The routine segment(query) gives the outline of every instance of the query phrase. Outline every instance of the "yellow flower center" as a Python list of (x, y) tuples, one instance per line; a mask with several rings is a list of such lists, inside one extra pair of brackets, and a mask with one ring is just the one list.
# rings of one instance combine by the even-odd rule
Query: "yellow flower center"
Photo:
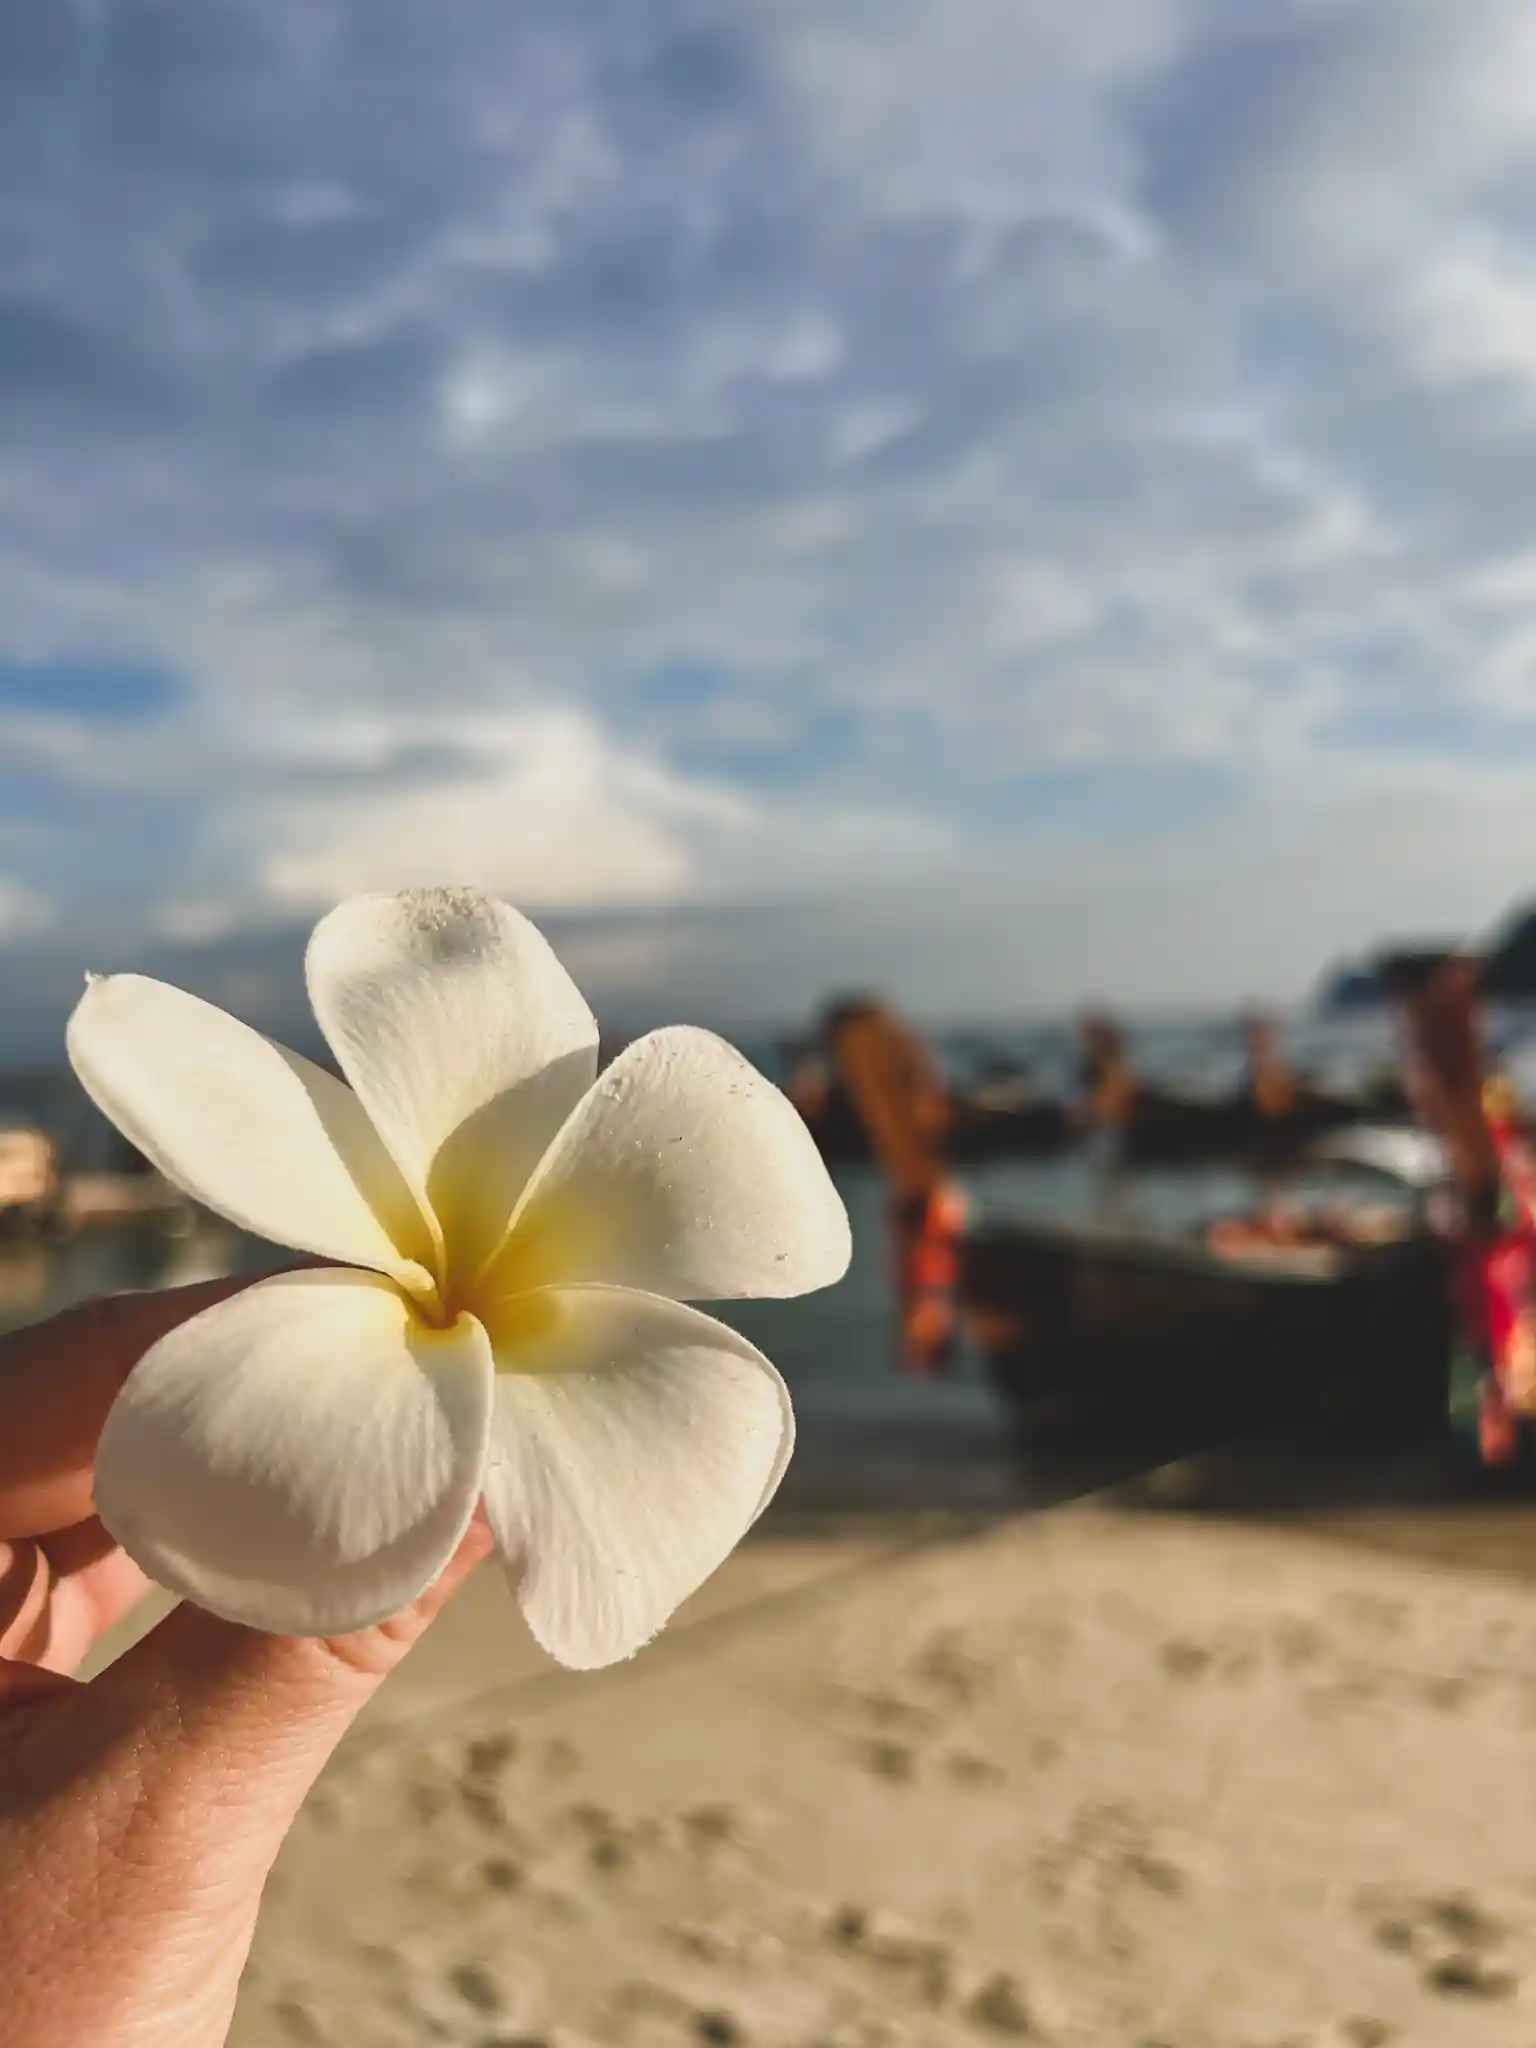
[(599, 1217), (559, 1197), (542, 1199), (534, 1216), (519, 1224), (488, 1257), (467, 1273), (455, 1259), (453, 1242), (444, 1243), (434, 1275), (421, 1265), (403, 1286), (417, 1323), (425, 1330), (445, 1333), (466, 1315), (475, 1318), (491, 1334), (498, 1370), (529, 1370), (527, 1355), (548, 1341), (559, 1320), (559, 1308), (549, 1289), (600, 1270), (600, 1252), (608, 1234)]

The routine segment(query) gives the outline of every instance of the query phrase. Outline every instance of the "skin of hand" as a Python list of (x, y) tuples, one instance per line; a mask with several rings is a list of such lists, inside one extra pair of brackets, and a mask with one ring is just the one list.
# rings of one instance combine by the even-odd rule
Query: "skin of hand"
[(116, 1392), (139, 1357), (164, 1333), (244, 1284), (225, 1280), (171, 1291), (106, 1298), (0, 1339), (0, 2036), (8, 2048), (214, 2048), (225, 2040), (267, 1873), (307, 1791), (355, 1716), (490, 1547), (489, 1531), (477, 1519), (440, 1581), (405, 1613), (380, 1626), (333, 1640), (278, 1638), (219, 1620), (185, 1603), (89, 1684), (69, 1676), (97, 1639), (136, 1604), (149, 1584), (92, 1515), (91, 1474), (96, 1442)]

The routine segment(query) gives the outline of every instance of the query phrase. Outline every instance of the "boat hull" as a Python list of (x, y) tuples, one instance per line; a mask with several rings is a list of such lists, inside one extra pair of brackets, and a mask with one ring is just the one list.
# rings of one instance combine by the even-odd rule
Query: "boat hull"
[(1194, 1246), (1062, 1229), (998, 1226), (974, 1232), (963, 1248), (961, 1290), (967, 1322), (1003, 1398), (1021, 1419), (1061, 1409), (1154, 1421), (1200, 1412), (1236, 1428), (1328, 1414), (1383, 1434), (1433, 1428), (1444, 1414), (1450, 1322), (1442, 1269), (1434, 1244), (1426, 1238), (1345, 1256), (1317, 1269), (1270, 1270), (1220, 1259)]

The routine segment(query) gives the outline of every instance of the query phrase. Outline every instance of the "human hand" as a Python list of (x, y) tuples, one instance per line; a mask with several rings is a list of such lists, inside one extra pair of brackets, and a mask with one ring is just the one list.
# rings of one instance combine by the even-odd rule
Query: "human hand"
[(224, 1622), (185, 1604), (88, 1685), (69, 1676), (94, 1643), (141, 1599), (149, 1584), (92, 1515), (91, 1468), (98, 1435), (118, 1389), (140, 1355), (177, 1324), (238, 1290), (241, 1281), (220, 1281), (167, 1292), (107, 1298), (0, 1339), (0, 2034), (8, 2048), (214, 2048), (225, 2039), (266, 1876), (306, 1793), (356, 1714), (491, 1545), (488, 1530), (477, 1519), (441, 1580), (400, 1617), (353, 1635), (327, 1640), (274, 1637)]

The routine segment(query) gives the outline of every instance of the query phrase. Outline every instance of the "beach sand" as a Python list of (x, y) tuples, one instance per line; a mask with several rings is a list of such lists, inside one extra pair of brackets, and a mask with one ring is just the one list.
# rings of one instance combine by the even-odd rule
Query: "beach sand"
[(862, 2048), (1036, 2041), (1113, 2048), (1438, 2048), (1536, 2039), (1536, 1583), (1496, 1567), (1525, 1557), (1530, 1514), (1476, 1524), (1469, 1561), (1431, 1516), (1341, 1517), (1275, 1527), (1098, 1502), (1025, 1517), (779, 1520), (749, 1544), (657, 1646), (608, 1675), (558, 1673), (526, 1642), (495, 1573), (484, 1571), (378, 1700), (315, 1792), (274, 1875), (231, 2038), (238, 2048), (706, 2044)]

